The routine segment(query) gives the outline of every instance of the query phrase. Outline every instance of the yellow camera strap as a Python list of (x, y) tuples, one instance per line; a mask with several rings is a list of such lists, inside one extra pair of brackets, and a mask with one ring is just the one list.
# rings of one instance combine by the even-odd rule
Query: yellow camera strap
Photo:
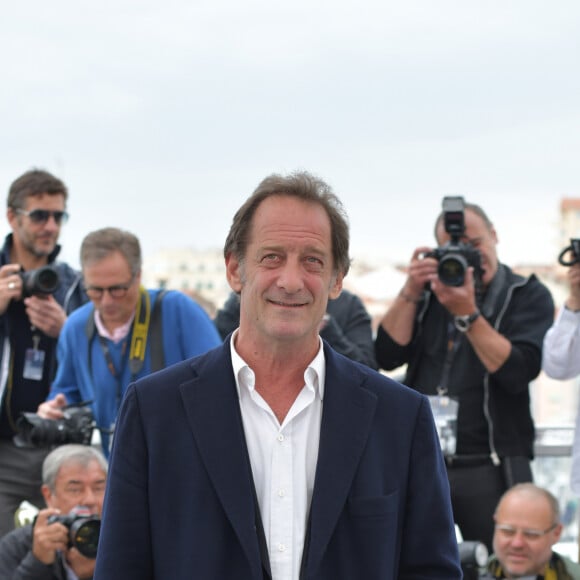
[[(150, 294), (141, 286), (140, 293), (133, 324), (129, 360), (129, 366), (133, 381), (141, 370), (144, 363), (148, 336), (151, 335), (151, 370), (156, 371), (165, 367), (165, 361), (163, 345), (161, 303), (166, 291), (162, 290), (158, 293), (152, 309), (150, 303)], [(92, 355), (91, 342), (97, 333), (94, 318), (94, 310), (88, 317), (85, 329), (88, 342), (88, 367), (92, 376)], [(114, 376), (118, 375), (110, 358), (106, 341), (99, 336), (104, 355), (109, 369)]]
[(151, 307), (149, 294), (143, 286), (141, 286), (139, 299), (137, 304), (131, 339), (131, 343), (129, 357), (129, 368), (133, 376), (137, 375), (143, 366), (147, 343), (148, 333), (151, 316)]

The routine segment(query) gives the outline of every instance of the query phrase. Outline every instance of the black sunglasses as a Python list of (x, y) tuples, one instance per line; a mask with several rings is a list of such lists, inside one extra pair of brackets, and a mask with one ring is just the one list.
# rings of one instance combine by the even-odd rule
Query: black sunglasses
[(68, 220), (69, 214), (65, 211), (57, 211), (38, 209), (28, 211), (16, 208), (16, 213), (29, 217), (32, 222), (38, 224), (43, 223), (47, 223), (51, 215), (57, 225), (64, 223)]

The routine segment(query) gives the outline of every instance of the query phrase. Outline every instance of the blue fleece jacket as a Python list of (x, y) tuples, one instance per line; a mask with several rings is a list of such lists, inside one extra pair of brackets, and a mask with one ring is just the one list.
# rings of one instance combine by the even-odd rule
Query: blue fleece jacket
[[(105, 343), (118, 376), (114, 377), (108, 366), (101, 341), (96, 332), (89, 342), (87, 330), (87, 320), (93, 316), (94, 309), (92, 304), (87, 304), (77, 310), (70, 316), (62, 329), (57, 348), (58, 370), (48, 398), (52, 399), (61, 392), (65, 395), (69, 404), (92, 400), (92, 409), (98, 427), (101, 431), (101, 439), (104, 452), (108, 455), (109, 445), (108, 431), (113, 428), (120, 402), (130, 382), (152, 373), (151, 356), (152, 338), (148, 338), (143, 366), (136, 375), (132, 375), (129, 366), (130, 335), (123, 341), (116, 344), (105, 338)], [(162, 331), (165, 365), (169, 365), (203, 353), (222, 342), (212, 321), (200, 305), (181, 292), (169, 290), (162, 299)], [(152, 308), (160, 291), (148, 290)]]

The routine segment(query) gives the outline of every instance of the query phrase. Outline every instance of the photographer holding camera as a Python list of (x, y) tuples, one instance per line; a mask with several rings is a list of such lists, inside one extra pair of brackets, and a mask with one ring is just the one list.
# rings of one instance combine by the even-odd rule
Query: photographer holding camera
[(14, 580), (82, 580), (92, 578), (100, 528), (100, 520), (105, 490), (108, 465), (102, 453), (93, 447), (75, 444), (58, 446), (47, 455), (43, 465), (41, 489), (47, 508), (39, 511), (33, 523), (17, 528), (5, 536), (0, 542), (0, 578)]
[(42, 462), (46, 454), (45, 450), (16, 448), (12, 440), (16, 432), (16, 421), (21, 412), (33, 412), (47, 396), (56, 370), (56, 343), (62, 327), (69, 313), (87, 300), (80, 283), (80, 274), (65, 263), (55, 261), (61, 248), (57, 244), (62, 224), (67, 220), (66, 204), (69, 192), (63, 182), (46, 171), (34, 169), (25, 173), (12, 183), (7, 197), (7, 218), (12, 231), (6, 238), (0, 254), (0, 537), (12, 529), (14, 512), (23, 500), (42, 506), (40, 491)]
[[(502, 493), (514, 483), (533, 479), (529, 462), (533, 457), (534, 425), (530, 412), (529, 383), (539, 374), (543, 336), (553, 320), (554, 307), (550, 292), (533, 276), (524, 279), (498, 260), (496, 248), (498, 240), (496, 230), (483, 210), (477, 205), (463, 202), (463, 198), (445, 198), (442, 212), (436, 220), (435, 235), (439, 248), (419, 247), (414, 251), (405, 284), (379, 326), (375, 344), (377, 360), (381, 368), (389, 370), (407, 364), (405, 384), (429, 396), (438, 422), (437, 411), (456, 407), (455, 418), (448, 423), (456, 425), (456, 446), (445, 450), (454, 516), (465, 540), (481, 540), (491, 552), (493, 528), (492, 514)], [(448, 267), (443, 260), (445, 256), (452, 258)], [(457, 255), (465, 259), (463, 267)]]

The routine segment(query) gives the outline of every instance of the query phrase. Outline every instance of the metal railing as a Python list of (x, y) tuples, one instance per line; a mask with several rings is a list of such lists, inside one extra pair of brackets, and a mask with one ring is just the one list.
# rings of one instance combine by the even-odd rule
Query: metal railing
[(551, 491), (559, 501), (562, 521), (564, 528), (560, 541), (554, 549), (578, 562), (579, 556), (579, 498), (575, 496), (570, 487), (571, 461), (572, 446), (574, 437), (574, 425), (536, 425), (535, 459), (532, 464), (535, 483)]

